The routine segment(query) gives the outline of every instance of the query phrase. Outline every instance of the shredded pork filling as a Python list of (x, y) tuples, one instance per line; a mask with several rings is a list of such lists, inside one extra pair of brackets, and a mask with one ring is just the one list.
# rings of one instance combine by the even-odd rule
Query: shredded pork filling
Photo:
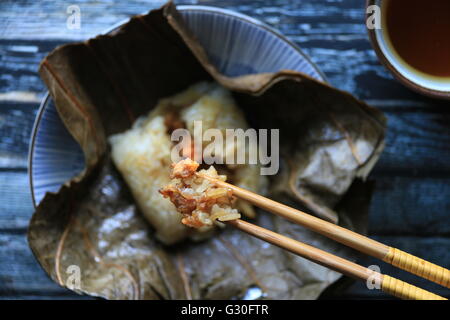
[[(199, 164), (188, 158), (172, 165), (171, 179), (171, 183), (158, 191), (166, 198), (169, 198), (176, 208), (182, 215), (182, 223), (187, 226), (197, 228), (212, 226), (216, 220), (221, 221), (227, 221), (237, 219), (241, 217), (238, 211), (231, 207), (236, 200), (230, 189), (219, 187), (207, 180), (195, 175), (198, 168)], [(226, 176), (218, 174), (215, 168), (212, 166), (205, 170), (201, 170), (198, 172), (222, 181), (226, 181)]]

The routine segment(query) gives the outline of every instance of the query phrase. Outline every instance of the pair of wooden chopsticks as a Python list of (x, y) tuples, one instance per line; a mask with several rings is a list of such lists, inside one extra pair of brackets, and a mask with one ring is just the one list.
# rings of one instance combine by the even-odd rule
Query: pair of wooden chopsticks
[[(296, 209), (287, 206), (231, 184), (215, 179), (203, 174), (195, 173), (200, 177), (206, 179), (220, 187), (231, 189), (234, 195), (274, 214), (280, 216), (345, 245), (364, 253), (382, 260), (399, 268), (449, 288), (450, 284), (450, 270), (444, 268), (392, 247), (388, 246), (352, 231), (318, 218)], [(261, 239), (321, 265), (351, 277), (365, 281), (379, 281), (380, 286), (383, 291), (403, 299), (426, 300), (447, 300), (442, 297), (399, 280), (364, 267), (352, 262), (311, 246), (239, 219), (226, 222), (230, 225), (251, 235)]]

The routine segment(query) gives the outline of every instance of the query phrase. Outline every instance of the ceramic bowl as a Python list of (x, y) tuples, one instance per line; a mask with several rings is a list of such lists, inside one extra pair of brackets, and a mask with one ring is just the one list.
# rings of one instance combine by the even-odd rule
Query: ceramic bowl
[(425, 95), (437, 98), (450, 99), (450, 79), (444, 79), (427, 75), (415, 69), (406, 63), (398, 54), (391, 43), (386, 28), (385, 14), (387, 0), (367, 0), (366, 5), (366, 21), (369, 16), (373, 16), (373, 12), (367, 9), (371, 6), (376, 5), (380, 10), (380, 22), (381, 28), (367, 28), (372, 45), (379, 59), (399, 81), (409, 88), (415, 91)]
[[(275, 30), (264, 23), (242, 14), (219, 8), (203, 6), (177, 6), (180, 12), (188, 25), (204, 47), (211, 60), (221, 72), (229, 76), (235, 76), (254, 73), (269, 72), (275, 72), (284, 69), (289, 69), (302, 72), (318, 80), (325, 81), (325, 77), (320, 71), (299, 48)], [(83, 155), (80, 148), (65, 128), (56, 110), (51, 97), (47, 94), (42, 103), (36, 119), (32, 134), (29, 153), (29, 174), (31, 190), (34, 205), (38, 204), (47, 192), (56, 192), (64, 182), (81, 172), (84, 166)], [(110, 28), (106, 33), (111, 32), (127, 21), (125, 21)]]

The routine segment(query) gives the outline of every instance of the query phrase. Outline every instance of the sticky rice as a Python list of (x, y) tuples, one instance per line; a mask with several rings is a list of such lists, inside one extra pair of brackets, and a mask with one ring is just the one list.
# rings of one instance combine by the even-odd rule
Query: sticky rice
[[(225, 129), (247, 129), (248, 125), (241, 110), (237, 107), (230, 92), (217, 84), (203, 82), (195, 85), (182, 92), (171, 97), (160, 100), (155, 108), (146, 116), (140, 117), (129, 130), (122, 133), (113, 135), (109, 138), (113, 162), (127, 183), (142, 214), (155, 229), (157, 238), (166, 244), (171, 244), (181, 241), (187, 237), (198, 238), (199, 234), (211, 229), (208, 221), (203, 228), (195, 229), (189, 228), (180, 223), (182, 216), (168, 198), (161, 197), (157, 190), (171, 183), (168, 172), (171, 163), (171, 151), (175, 144), (170, 139), (172, 131), (179, 128), (184, 128), (193, 134), (194, 121), (198, 120), (202, 121), (203, 129), (216, 128), (225, 133)], [(266, 177), (260, 175), (260, 165), (237, 164), (215, 166), (219, 173), (226, 173), (231, 183), (258, 193), (264, 193), (267, 185)], [(250, 205), (237, 201), (235, 205), (238, 211), (249, 217), (255, 217), (254, 208)], [(237, 142), (224, 148), (223, 154), (217, 155), (224, 160), (228, 152), (234, 152), (242, 147)], [(182, 150), (185, 157), (192, 154), (191, 145)]]
[[(232, 207), (236, 199), (232, 196), (232, 191), (226, 188), (218, 187), (209, 181), (200, 177), (195, 175), (197, 169), (199, 164), (190, 159), (186, 159), (172, 165), (172, 172), (171, 176), (172, 180), (169, 184), (159, 191), (165, 198), (169, 198), (183, 217), (181, 221), (184, 225), (194, 228), (207, 230), (213, 226), (217, 220), (222, 222), (241, 218), (241, 216), (238, 211)], [(199, 173), (222, 181), (226, 181), (226, 176), (217, 174), (215, 167), (211, 166), (206, 170), (200, 170)]]

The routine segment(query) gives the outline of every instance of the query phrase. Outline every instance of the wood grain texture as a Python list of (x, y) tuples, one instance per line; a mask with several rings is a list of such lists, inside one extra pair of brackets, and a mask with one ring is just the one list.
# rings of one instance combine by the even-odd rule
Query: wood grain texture
[[(427, 237), (439, 236), (444, 237), (450, 235), (450, 222), (447, 215), (450, 210), (450, 178), (426, 178), (377, 176), (375, 190), (370, 208), (369, 223), (369, 234), (374, 235), (416, 236)], [(0, 230), (25, 231), (28, 225), (33, 209), (28, 183), (28, 173), (23, 170), (0, 171), (0, 193), (5, 201), (0, 201)]]
[[(283, 0), (194, 0), (174, 2), (217, 6), (238, 11), (261, 20), (278, 29), (303, 49), (324, 72), (332, 85), (348, 91), (385, 112), (388, 118), (387, 146), (371, 177), (377, 181), (370, 210), (370, 234), (380, 241), (444, 266), (450, 267), (450, 222), (450, 103), (423, 97), (403, 87), (380, 65), (369, 43), (364, 25), (364, 0), (303, 0), (299, 1)], [(39, 104), (46, 90), (37, 73), (39, 61), (59, 44), (87, 39), (134, 14), (145, 12), (160, 5), (165, 1), (147, 0), (134, 0), (124, 1), (102, 0), (23, 1), (5, 0), (0, 2), (0, 299), (81, 298), (69, 291), (61, 288), (47, 277), (35, 260), (26, 243), (25, 232), (33, 210), (30, 196), (26, 169), (29, 138)], [(373, 259), (365, 258), (360, 263), (366, 266), (378, 263), (382, 272), (417, 285), (447, 297), (449, 293), (440, 287)], [(381, 291), (369, 291), (363, 284), (355, 283), (342, 290), (324, 294), (328, 298), (387, 298)], [(81, 30), (66, 29), (67, 10), (68, 5), (78, 5), (81, 10)]]
[[(22, 234), (8, 233), (2, 233), (0, 236), (0, 255), (2, 258), (0, 261), (0, 296), (18, 296), (22, 295), (35, 296), (57, 296), (61, 295), (65, 297), (70, 296), (77, 297), (77, 295), (62, 288), (54, 282), (50, 280), (44, 272), (36, 262)], [(401, 247), (411, 253), (424, 258), (430, 261), (442, 261), (443, 258), (450, 262), (450, 255), (447, 249), (450, 244), (449, 238), (437, 238), (431, 239), (416, 237), (385, 237), (381, 236), (375, 238), (392, 246)], [(409, 282), (443, 296), (449, 297), (449, 292), (444, 288), (393, 267), (380, 261), (369, 258), (364, 258), (357, 262), (366, 267), (376, 265), (380, 267), (381, 271), (402, 280)], [(371, 291), (367, 290), (363, 283), (352, 283), (344, 292), (339, 293), (339, 297), (380, 298), (387, 298), (387, 296), (380, 292), (375, 290)], [(438, 246), (439, 250), (434, 250), (435, 246)]]
[[(325, 73), (332, 84), (342, 89), (348, 90), (362, 98), (381, 97), (385, 99), (405, 99), (430, 101), (408, 90), (392, 79), (391, 75), (379, 64), (369, 43), (364, 25), (364, 2), (359, 0), (318, 1), (314, 0), (291, 1), (287, 0), (249, 0), (239, 1), (203, 0), (199, 1), (174, 1), (178, 4), (195, 4), (216, 6), (238, 11), (261, 20), (274, 27), (300, 46)], [(131, 15), (145, 12), (161, 5), (164, 1), (153, 1), (135, 0), (123, 2), (82, 0), (65, 0), (55, 3), (49, 0), (37, 2), (31, 0), (19, 2), (8, 0), (0, 3), (0, 38), (7, 40), (22, 41), (22, 47), (9, 47), (25, 55), (38, 48), (37, 57), (46, 52), (38, 45), (31, 44), (27, 47), (26, 42), (40, 40), (44, 42), (63, 43), (72, 41), (83, 40), (96, 35), (110, 28), (113, 24), (127, 20)], [(81, 11), (81, 29), (71, 30), (66, 27), (68, 5), (78, 5)]]
[(0, 168), (15, 169), (27, 169), (27, 157), (29, 141), (30, 138), (35, 117), (38, 109), (36, 104), (28, 104), (13, 102), (0, 102)]
[(46, 295), (62, 295), (75, 296), (77, 295), (61, 287), (51, 280), (37, 263), (28, 245), (23, 233), (17, 233), (1, 232), (0, 237), (0, 296), (4, 295), (8, 296), (13, 295), (33, 295), (37, 296)]
[[(385, 149), (376, 168), (376, 174), (389, 174), (395, 171), (396, 173), (411, 176), (443, 175), (450, 176), (450, 168), (449, 164), (450, 154), (450, 108), (441, 111), (432, 105), (424, 107), (414, 107), (409, 104), (404, 104), (401, 111), (391, 106), (378, 106), (388, 116), (388, 129)], [(0, 135), (4, 138), (0, 139), (0, 166), (6, 168), (26, 168), (29, 139), (38, 107), (38, 103), (11, 101), (0, 101)]]
[(27, 172), (23, 170), (9, 170), (7, 171), (0, 171), (0, 192), (2, 200), (0, 203), (0, 234), (7, 231), (19, 233), (25, 233), (27, 227), (33, 211), (33, 208), (31, 196), (29, 189), (28, 176)]

